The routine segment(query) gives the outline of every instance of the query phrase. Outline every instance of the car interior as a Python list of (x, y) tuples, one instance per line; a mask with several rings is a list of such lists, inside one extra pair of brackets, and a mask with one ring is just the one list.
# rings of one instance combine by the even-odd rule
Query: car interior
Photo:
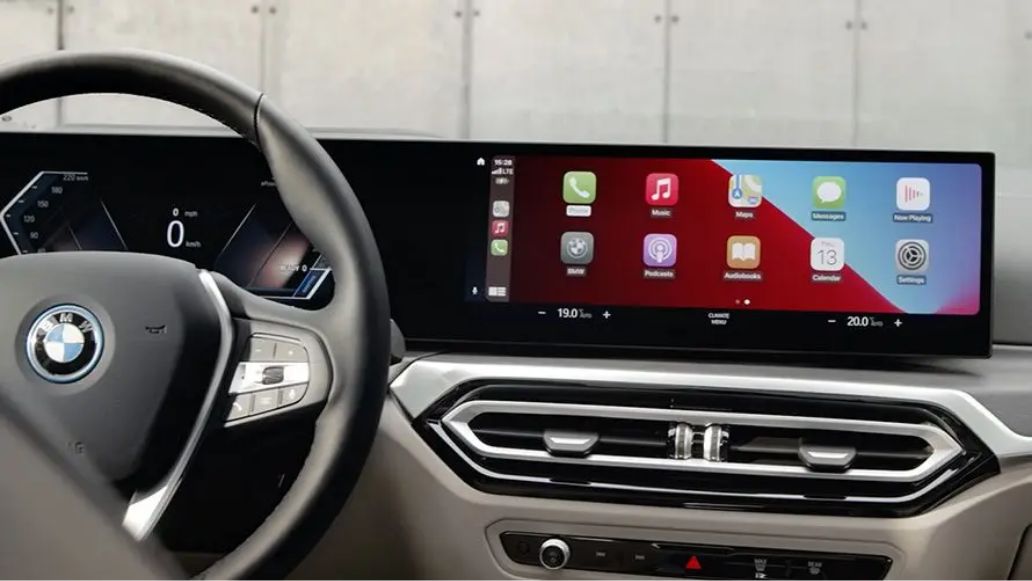
[(0, 538), (0, 578), (897, 579), (1032, 579), (1032, 195), (1026, 191), (1032, 109), (1013, 93), (1031, 60), (1032, 12), (1019, 0), (448, 0), (363, 2), (347, 0), (0, 0)]

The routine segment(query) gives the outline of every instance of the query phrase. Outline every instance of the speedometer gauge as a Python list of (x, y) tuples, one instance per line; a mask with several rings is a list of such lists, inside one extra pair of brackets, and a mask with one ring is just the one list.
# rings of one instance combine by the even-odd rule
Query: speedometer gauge
[(291, 221), (274, 188), (222, 188), (221, 195), (210, 195), (216, 183), (202, 184), (204, 189), (170, 176), (151, 174), (129, 178), (124, 175), (103, 177), (85, 171), (39, 171), (1, 211), (3, 228), (18, 254), (64, 251), (128, 251), (163, 255), (190, 261), (199, 267), (217, 271), (256, 294), (284, 301), (323, 302), (328, 291), (329, 265)]
[(20, 254), (51, 251), (84, 250), (126, 250), (126, 246), (103, 203), (89, 187), (89, 176), (86, 172), (64, 171), (42, 171), (35, 176), (3, 210), (3, 225), (12, 244)]

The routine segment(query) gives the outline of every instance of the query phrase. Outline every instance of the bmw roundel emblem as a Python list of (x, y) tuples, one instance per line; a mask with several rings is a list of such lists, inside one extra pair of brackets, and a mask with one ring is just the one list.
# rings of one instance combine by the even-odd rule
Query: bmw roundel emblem
[(60, 305), (48, 309), (38, 316), (30, 328), (26, 346), (28, 359), (33, 369), (43, 378), (54, 383), (66, 383), (75, 381), (85, 376), (96, 366), (103, 348), (103, 331), (95, 315), (85, 308), (75, 305)]

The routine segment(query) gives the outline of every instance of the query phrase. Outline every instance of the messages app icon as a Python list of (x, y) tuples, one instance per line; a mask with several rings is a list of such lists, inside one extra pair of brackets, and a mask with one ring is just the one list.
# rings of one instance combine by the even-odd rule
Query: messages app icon
[(588, 171), (569, 171), (564, 174), (563, 181), (563, 200), (568, 204), (590, 204), (594, 202), (596, 197), (596, 189), (597, 181), (595, 173)]
[(814, 178), (812, 185), (813, 207), (819, 209), (839, 209), (845, 206), (846, 194), (846, 182), (844, 178), (837, 176), (819, 176)]

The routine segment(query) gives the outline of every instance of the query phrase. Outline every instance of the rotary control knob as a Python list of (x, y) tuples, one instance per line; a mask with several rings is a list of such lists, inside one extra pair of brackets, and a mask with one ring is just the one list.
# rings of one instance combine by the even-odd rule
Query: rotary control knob
[(568, 563), (570, 555), (570, 550), (568, 544), (564, 541), (558, 538), (551, 538), (543, 543), (539, 551), (539, 561), (542, 566), (549, 570), (557, 570), (561, 569)]

